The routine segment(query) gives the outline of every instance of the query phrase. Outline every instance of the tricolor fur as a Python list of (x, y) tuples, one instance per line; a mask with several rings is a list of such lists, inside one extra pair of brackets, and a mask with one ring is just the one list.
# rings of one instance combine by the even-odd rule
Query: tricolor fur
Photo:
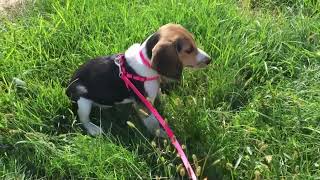
[[(134, 44), (125, 51), (126, 69), (130, 73), (145, 77), (149, 77), (160, 76), (160, 79), (142, 82), (138, 81), (132, 81), (142, 94), (143, 94), (153, 103), (159, 92), (160, 84), (163, 79), (180, 80), (183, 68), (186, 67), (199, 68), (204, 67), (210, 63), (210, 57), (202, 50), (197, 48), (192, 35), (184, 28), (180, 25), (174, 24), (168, 24), (159, 28), (159, 30), (150, 36), (141, 44)], [(139, 104), (136, 95), (125, 87), (124, 83), (119, 76), (119, 68), (115, 62), (116, 54), (110, 56), (100, 57), (90, 60), (82, 65), (74, 74), (67, 89), (67, 94), (70, 98), (77, 106), (77, 113), (82, 124), (91, 135), (97, 135), (103, 132), (101, 128), (90, 122), (90, 114), (92, 105), (104, 107), (109, 107), (121, 103), (132, 103)], [(160, 128), (158, 122), (149, 122), (145, 120), (146, 116), (140, 115), (148, 130), (155, 134), (154, 130)], [(150, 63), (150, 67), (145, 64), (138, 53), (141, 52), (145, 59)], [(161, 132), (160, 136), (164, 136)]]

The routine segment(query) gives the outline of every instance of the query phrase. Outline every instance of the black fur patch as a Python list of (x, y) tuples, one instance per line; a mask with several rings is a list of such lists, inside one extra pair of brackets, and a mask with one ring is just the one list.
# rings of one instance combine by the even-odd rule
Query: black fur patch
[[(66, 91), (66, 93), (70, 98), (71, 100), (76, 101), (81, 97), (89, 99), (99, 104), (104, 105), (113, 105), (117, 102), (120, 102), (125, 99), (132, 97), (139, 101), (137, 96), (125, 86), (125, 84), (119, 76), (119, 68), (114, 62), (116, 55), (111, 56), (99, 57), (88, 61), (81, 66), (79, 68), (74, 74), (72, 78)], [(144, 96), (146, 94), (144, 87), (143, 82), (137, 81), (132, 81), (132, 82)], [(128, 73), (134, 74), (138, 74), (126, 63), (125, 66)], [(78, 86), (82, 86), (86, 88), (87, 92), (80, 92), (77, 88)]]
[(155, 33), (148, 39), (146, 44), (147, 54), (148, 58), (151, 59), (152, 57), (152, 50), (154, 47), (158, 42), (160, 38), (160, 34), (156, 32), (157, 33)]

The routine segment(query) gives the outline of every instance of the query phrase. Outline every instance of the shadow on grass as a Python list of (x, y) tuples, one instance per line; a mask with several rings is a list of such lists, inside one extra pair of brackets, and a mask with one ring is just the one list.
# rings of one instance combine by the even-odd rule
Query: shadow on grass
[[(92, 122), (97, 125), (101, 125), (106, 134), (114, 139), (114, 143), (124, 147), (130, 151), (135, 152), (145, 160), (151, 170), (151, 175), (157, 175), (161, 177), (173, 177), (177, 179), (181, 178), (176, 171), (177, 166), (182, 163), (179, 157), (176, 156), (176, 153), (168, 140), (164, 144), (164, 139), (155, 138), (154, 136), (149, 133), (139, 118), (131, 104), (125, 105), (118, 105), (114, 107), (106, 109), (101, 109), (97, 107), (92, 108), (91, 117)], [(221, 179), (225, 173), (221, 169), (211, 166), (204, 170), (204, 177), (208, 177), (210, 179)], [(60, 133), (71, 132), (66, 129), (73, 127), (68, 122), (63, 124), (61, 119), (56, 119), (59, 120)], [(129, 121), (133, 123), (137, 129), (129, 127), (126, 122)], [(80, 124), (77, 123), (85, 135), (87, 133)], [(192, 163), (192, 154), (187, 154), (191, 163)], [(193, 152), (192, 148), (187, 151)], [(160, 161), (165, 158), (164, 162)]]

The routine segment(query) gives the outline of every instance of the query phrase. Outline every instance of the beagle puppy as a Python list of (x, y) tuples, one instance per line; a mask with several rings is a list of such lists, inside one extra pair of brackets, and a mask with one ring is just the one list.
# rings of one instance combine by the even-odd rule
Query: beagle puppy
[[(161, 79), (180, 80), (182, 73), (183, 67), (200, 68), (207, 66), (211, 61), (210, 56), (202, 50), (197, 47), (192, 35), (183, 26), (176, 24), (167, 24), (160, 27), (157, 32), (148, 37), (142, 44), (134, 44), (125, 52), (124, 56), (125, 60), (124, 65), (127, 72), (131, 74), (148, 78), (160, 76), (161, 78), (144, 81), (139, 81), (131, 79), (132, 82), (145, 97), (152, 103), (153, 103), (159, 92)], [(128, 89), (123, 81), (119, 76), (120, 68), (114, 60), (119, 56), (115, 55), (100, 57), (90, 60), (82, 65), (73, 75), (66, 91), (67, 96), (77, 105), (77, 113), (81, 123), (90, 135), (98, 135), (103, 132), (101, 128), (91, 122), (89, 116), (93, 105), (101, 107), (109, 107), (117, 104), (126, 103), (133, 103), (137, 109), (142, 108), (138, 113), (144, 124), (150, 132), (159, 136), (164, 136), (164, 132), (156, 133), (155, 130), (160, 128), (159, 124), (155, 118), (148, 118), (145, 110), (137, 97), (132, 91)]]

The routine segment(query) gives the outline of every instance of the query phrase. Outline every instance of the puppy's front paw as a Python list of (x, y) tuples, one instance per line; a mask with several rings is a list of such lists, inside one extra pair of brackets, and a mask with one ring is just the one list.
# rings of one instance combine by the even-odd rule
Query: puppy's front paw
[(163, 138), (168, 138), (167, 134), (166, 133), (163, 129), (159, 128), (160, 129), (156, 129), (154, 134), (158, 137)]
[(102, 134), (103, 133), (104, 133), (102, 129), (98, 126), (90, 122), (86, 123), (85, 122), (84, 126), (89, 134), (93, 136), (97, 136)]
[(159, 123), (153, 114), (148, 117), (144, 119), (143, 118), (143, 122), (147, 128), (149, 132), (158, 137), (165, 138), (167, 138), (167, 136), (164, 130), (160, 128), (160, 124)]

